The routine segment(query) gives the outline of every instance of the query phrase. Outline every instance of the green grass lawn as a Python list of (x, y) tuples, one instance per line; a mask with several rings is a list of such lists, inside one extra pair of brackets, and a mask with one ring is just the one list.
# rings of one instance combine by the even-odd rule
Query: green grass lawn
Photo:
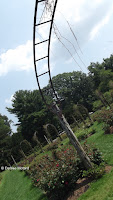
[(92, 183), (90, 187), (78, 200), (113, 200), (113, 170), (107, 174), (106, 173), (103, 177)]
[(104, 134), (104, 131), (102, 129), (102, 124), (96, 124), (96, 133), (87, 139), (87, 141), (89, 144), (94, 143), (95, 146), (102, 152), (105, 162), (110, 165), (113, 165), (113, 134)]
[[(101, 178), (96, 181), (93, 182), (90, 187), (78, 200), (113, 200), (113, 169), (110, 173), (106, 174)], [(105, 161), (108, 165), (113, 165), (113, 134), (104, 134), (103, 130), (102, 129), (102, 124), (96, 124), (96, 133), (87, 139), (87, 143), (89, 144), (94, 143), (95, 146), (100, 149), (100, 150), (103, 154), (103, 157)]]
[(33, 187), (31, 182), (29, 178), (25, 176), (25, 173), (17, 170), (15, 171), (5, 171), (3, 174), (3, 178), (0, 185), (0, 200), (47, 200), (47, 199), (43, 193), (37, 188)]

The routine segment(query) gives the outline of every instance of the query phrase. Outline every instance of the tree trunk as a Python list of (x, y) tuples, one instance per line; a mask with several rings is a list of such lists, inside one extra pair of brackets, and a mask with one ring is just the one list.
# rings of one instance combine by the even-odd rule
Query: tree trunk
[(53, 104), (52, 109), (52, 110), (56, 115), (57, 113), (57, 115), (62, 126), (62, 127), (67, 134), (67, 135), (69, 138), (72, 144), (76, 150), (79, 156), (81, 161), (83, 162), (84, 166), (88, 169), (92, 168), (92, 164), (89, 158), (86, 154), (82, 147), (77, 138), (74, 134), (70, 126), (66, 120), (64, 116), (61, 112), (59, 108), (56, 104)]

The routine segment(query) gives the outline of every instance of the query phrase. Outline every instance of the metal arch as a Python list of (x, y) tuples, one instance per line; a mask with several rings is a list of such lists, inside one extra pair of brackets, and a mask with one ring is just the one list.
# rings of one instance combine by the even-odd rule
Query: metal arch
[(38, 2), (40, 1), (36, 0), (35, 5), (34, 19), (33, 33), (33, 49), (34, 63), (35, 73), (37, 81), (37, 82), (39, 89), (40, 92), (43, 100), (46, 104), (45, 99), (42, 92), (39, 81), (37, 71), (36, 64), (36, 60), (35, 47), (35, 37), (36, 33), (35, 35), (36, 31), (36, 18), (37, 14)]
[[(50, 46), (51, 40), (52, 30), (53, 24), (55, 13), (56, 8), (58, 0), (55, 0), (54, 8), (52, 14), (51, 20), (47, 21), (47, 23), (50, 22), (49, 38), (48, 41), (48, 55), (40, 59), (37, 60), (40, 60), (47, 57), (48, 59), (48, 71), (38, 76), (36, 64), (36, 57), (35, 44), (36, 46), (35, 42), (36, 26), (37, 26), (36, 21), (38, 7), (38, 3), (42, 2), (43, 1), (47, 1), (45, 0), (36, 0), (35, 6), (34, 19), (33, 34), (33, 49), (34, 63), (35, 73), (37, 81), (37, 82), (39, 89), (41, 95), (43, 100), (47, 107), (50, 107), (47, 103), (45, 98), (44, 97), (42, 90), (40, 86), (39, 78), (38, 77), (47, 73), (49, 74), (49, 79), (51, 87), (53, 91), (53, 93), (58, 101), (59, 101), (59, 99), (57, 95), (53, 86), (51, 75), (50, 68)], [(42, 23), (37, 25), (40, 25), (46, 23), (46, 22)], [(45, 41), (47, 41), (46, 39)], [(40, 43), (42, 43), (41, 41)]]

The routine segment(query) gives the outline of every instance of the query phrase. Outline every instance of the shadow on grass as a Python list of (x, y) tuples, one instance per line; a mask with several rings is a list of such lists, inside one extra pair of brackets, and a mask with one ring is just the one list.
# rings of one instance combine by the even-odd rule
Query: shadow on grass
[(70, 191), (64, 199), (65, 200), (69, 200), (74, 199), (75, 200), (79, 198), (84, 192), (86, 192), (89, 187), (89, 185), (92, 181), (92, 179), (88, 178), (82, 178), (84, 179), (79, 179), (76, 184), (72, 191)]

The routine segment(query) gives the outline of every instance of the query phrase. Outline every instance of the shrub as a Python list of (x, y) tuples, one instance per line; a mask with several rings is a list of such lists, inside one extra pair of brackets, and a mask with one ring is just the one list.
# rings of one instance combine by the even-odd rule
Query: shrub
[(101, 101), (100, 100), (96, 100), (95, 102), (94, 100), (93, 107), (93, 111), (95, 111), (99, 109), (101, 109), (101, 108), (103, 105)]
[(65, 194), (69, 191), (75, 187), (76, 182), (82, 175), (82, 170), (84, 169), (81, 163), (77, 158), (75, 155), (75, 151), (72, 147), (62, 152), (61, 151), (56, 153), (55, 154), (53, 158), (47, 155), (42, 158), (40, 163), (39, 164), (32, 167), (31, 172), (31, 177), (34, 183), (34, 185), (39, 187), (44, 190), (49, 198), (50, 199), (56, 200), (56, 199), (60, 200), (60, 199), (64, 198)]
[(103, 125), (103, 129), (105, 134), (112, 134), (113, 132), (113, 126), (111, 126), (108, 124), (104, 123)]
[(101, 164), (98, 166), (99, 165), (94, 165), (93, 168), (86, 171), (86, 170), (83, 171), (83, 175), (81, 176), (85, 177), (88, 177), (93, 179), (97, 179), (101, 177), (102, 177), (102, 176), (105, 172), (105, 167), (103, 163)]
[(56, 141), (57, 142), (53, 142), (48, 145), (47, 150), (48, 151), (50, 151), (58, 148), (58, 142)]
[(92, 147), (90, 143), (90, 145), (86, 143), (88, 142), (86, 140), (83, 145), (84, 150), (88, 153), (87, 154), (91, 161), (92, 162), (97, 165), (99, 166), (100, 164), (104, 162), (102, 155), (102, 153), (98, 150), (100, 149), (95, 148), (92, 144)]
[[(68, 192), (73, 189), (74, 189), (76, 183), (79, 178), (82, 177), (83, 172), (83, 170), (85, 175), (85, 168), (81, 162), (77, 157), (75, 150), (73, 147), (69, 147), (68, 149), (56, 152), (56, 150), (53, 151), (51, 156), (46, 155), (42, 157), (40, 161), (31, 167), (30, 171), (30, 176), (35, 186), (45, 191), (49, 199), (50, 200), (59, 200), (63, 199)], [(85, 148), (86, 151), (91, 160), (94, 164), (99, 166), (102, 161), (102, 157), (99, 151), (95, 148), (91, 149), (88, 145), (84, 144)], [(100, 174), (98, 174), (95, 167), (93, 171), (89, 171), (88, 176), (92, 175), (96, 177)]]
[(103, 127), (104, 133), (107, 134), (110, 132), (110, 125), (105, 123), (104, 122)]
[(106, 122), (105, 123), (110, 125), (111, 127), (113, 124), (113, 114), (112, 110), (107, 109), (109, 110), (102, 109), (104, 110), (97, 111), (95, 114), (94, 116), (93, 114), (94, 120), (95, 120), (100, 123), (102, 122)]

